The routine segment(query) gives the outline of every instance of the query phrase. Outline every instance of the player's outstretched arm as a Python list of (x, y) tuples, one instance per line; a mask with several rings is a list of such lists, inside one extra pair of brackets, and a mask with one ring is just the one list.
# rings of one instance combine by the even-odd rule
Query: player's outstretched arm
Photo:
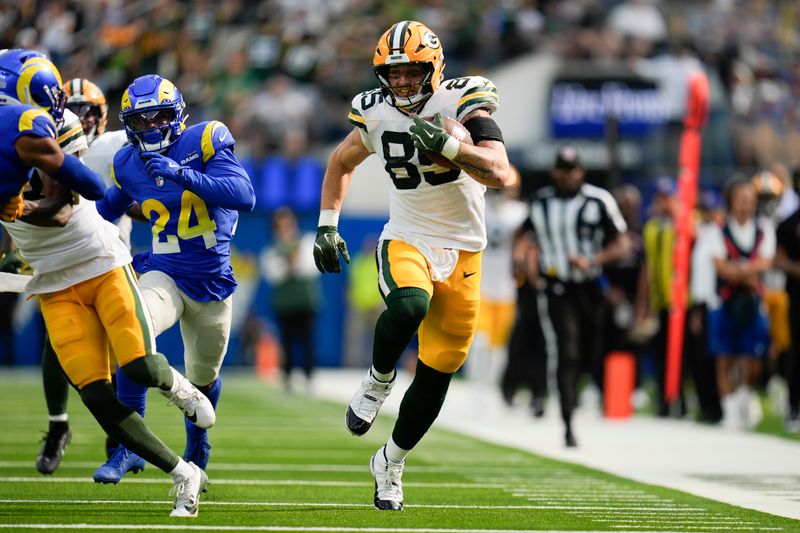
[(209, 204), (222, 208), (250, 212), (255, 208), (255, 196), (253, 187), (249, 177), (230, 149), (220, 149), (206, 163), (205, 174), (180, 165), (176, 162), (156, 152), (142, 154), (147, 158), (145, 169), (150, 177), (154, 179), (160, 177), (174, 182), (184, 188), (196, 194)]
[(105, 196), (101, 200), (96, 203), (96, 207), (99, 214), (106, 220), (114, 223), (134, 204), (134, 200), (129, 196), (120, 188), (116, 186), (112, 186), (107, 189)]
[(39, 169), (72, 190), (84, 197), (91, 200), (98, 200), (103, 197), (106, 187), (102, 177), (87, 167), (76, 157), (63, 152), (55, 139), (47, 137), (38, 137), (27, 135), (21, 135), (15, 143), (15, 148), (20, 159), (26, 164)]

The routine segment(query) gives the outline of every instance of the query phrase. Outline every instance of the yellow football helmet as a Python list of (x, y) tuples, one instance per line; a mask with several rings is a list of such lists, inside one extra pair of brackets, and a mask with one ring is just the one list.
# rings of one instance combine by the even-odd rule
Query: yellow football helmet
[[(415, 108), (428, 99), (438, 88), (443, 77), (444, 63), (443, 49), (437, 35), (422, 23), (414, 21), (402, 21), (391, 26), (380, 38), (376, 47), (373, 60), (374, 71), (380, 83), (383, 94), (392, 105), (404, 110), (409, 110)], [(422, 67), (425, 73), (421, 89), (415, 94), (407, 96), (398, 96), (389, 84), (388, 67), (404, 64), (416, 64)]]
[(779, 196), (783, 195), (784, 183), (777, 175), (770, 171), (765, 170), (753, 175), (752, 182), (758, 195), (764, 195)]
[(72, 111), (79, 117), (89, 144), (98, 136), (105, 132), (108, 115), (108, 105), (104, 94), (100, 88), (88, 79), (80, 78), (74, 78), (66, 82), (64, 86), (67, 97), (66, 107)]
[(775, 213), (779, 204), (784, 191), (784, 184), (783, 180), (770, 170), (765, 170), (755, 174), (752, 178), (751, 182), (758, 196), (758, 213), (771, 218)]

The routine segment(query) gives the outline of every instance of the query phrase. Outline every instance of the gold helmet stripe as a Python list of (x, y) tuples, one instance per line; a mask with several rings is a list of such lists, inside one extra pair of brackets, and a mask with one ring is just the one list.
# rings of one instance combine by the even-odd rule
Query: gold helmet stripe
[(128, 89), (126, 89), (123, 94), (122, 98), (121, 99), (121, 110), (124, 111), (130, 109), (131, 105), (129, 93), (128, 94)]
[(175, 88), (174, 84), (170, 80), (163, 79), (159, 87), (158, 92), (159, 104), (164, 102), (165, 99), (173, 100), (174, 96)]
[(17, 84), (17, 98), (21, 103), (30, 104), (34, 104), (30, 91), (30, 83), (34, 75), (40, 71), (47, 69), (47, 67), (52, 67), (60, 86), (61, 82), (60, 75), (52, 64), (43, 58), (30, 58), (22, 66), (19, 78)]

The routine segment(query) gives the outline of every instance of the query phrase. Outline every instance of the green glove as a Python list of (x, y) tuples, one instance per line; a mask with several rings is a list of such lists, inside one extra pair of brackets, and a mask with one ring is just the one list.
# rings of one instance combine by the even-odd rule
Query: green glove
[(11, 249), (0, 252), (0, 272), (19, 274), (24, 268), (26, 264), (15, 249)]
[(314, 257), (317, 268), (322, 272), (341, 273), (341, 268), (339, 258), (340, 250), (346, 263), (350, 264), (350, 258), (346, 243), (339, 234), (336, 226), (319, 226), (318, 229), (314, 247)]
[(413, 116), (414, 124), (409, 129), (411, 137), (414, 143), (419, 150), (438, 153), (452, 161), (457, 155), (460, 148), (461, 142), (447, 132), (444, 120), (441, 113), (436, 113), (430, 122), (424, 120), (415, 115)]

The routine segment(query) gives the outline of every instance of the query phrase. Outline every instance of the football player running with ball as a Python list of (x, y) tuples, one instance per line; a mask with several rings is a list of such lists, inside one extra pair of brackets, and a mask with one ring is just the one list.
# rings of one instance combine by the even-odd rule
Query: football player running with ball
[[(438, 36), (420, 22), (404, 21), (392, 25), (379, 39), (372, 64), (381, 87), (355, 96), (349, 118), (356, 128), (332, 151), (323, 180), (319, 224), (314, 254), (318, 268), (324, 272), (341, 272), (339, 253), (349, 262), (347, 247), (337, 228), (339, 213), (356, 167), (373, 152), (383, 160), (391, 181), (390, 214), (376, 249), (379, 287), (387, 307), (376, 323), (372, 366), (346, 410), (346, 424), (352, 435), (366, 434), (395, 382), (397, 361), (418, 330), (419, 358), (414, 379), (404, 395), (391, 437), (372, 457), (369, 465), (375, 481), (374, 507), (383, 510), (401, 510), (404, 505), (401, 478), (406, 456), (424, 436), (440, 412), (452, 377), (464, 362), (477, 326), (481, 278), (481, 254), (487, 242), (484, 218), (484, 193), (487, 187), (502, 188), (513, 178), (500, 130), (491, 117), (499, 102), (493, 82), (477, 75), (443, 81), (444, 57)], [(456, 119), (469, 131), (474, 145), (459, 141), (444, 128), (444, 118)], [(440, 154), (453, 163), (454, 169), (435, 164), (424, 152)]]
[[(98, 204), (98, 210), (106, 220), (116, 220), (136, 202), (150, 223), (152, 234), (152, 248), (135, 256), (133, 266), (140, 274), (139, 283), (157, 336), (180, 320), (186, 375), (208, 398), (216, 409), (223, 384), (219, 372), (228, 346), (232, 315), (232, 295), (237, 286), (230, 260), (230, 243), (238, 221), (238, 211), (253, 211), (255, 198), (250, 178), (234, 155), (235, 141), (225, 125), (218, 121), (203, 122), (187, 127), (183, 97), (173, 83), (157, 75), (145, 75), (134, 80), (122, 95), (120, 118), (130, 144), (122, 147), (114, 156), (112, 174), (115, 183)], [(112, 457), (93, 474), (96, 482), (117, 484), (126, 472), (144, 469), (144, 459), (120, 445)], [(206, 470), (211, 449), (206, 431), (186, 417), (186, 445), (183, 458)], [(120, 374), (117, 383), (118, 398), (143, 416), (146, 404), (146, 390)]]

